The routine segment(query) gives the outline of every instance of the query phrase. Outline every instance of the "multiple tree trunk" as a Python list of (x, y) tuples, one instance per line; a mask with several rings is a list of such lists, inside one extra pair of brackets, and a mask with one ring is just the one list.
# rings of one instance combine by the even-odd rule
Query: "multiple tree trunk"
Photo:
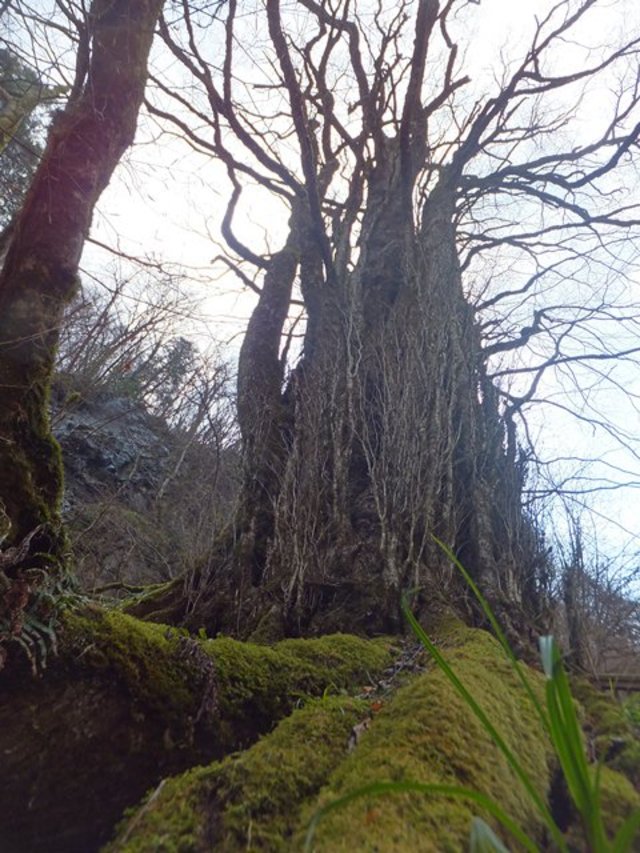
[[(458, 231), (463, 173), (491, 122), (500, 122), (517, 84), (480, 108), (454, 151), (435, 166), (427, 135), (428, 118), (469, 78), (455, 79), (456, 48), (446, 28), (453, 5), (426, 0), (417, 4), (412, 58), (402, 87), (381, 61), (368, 73), (358, 25), (326, 4), (303, 0), (310, 34), (307, 45), (298, 48), (286, 32), (287, 17), (277, 0), (268, 0), (263, 10), (285, 111), (291, 119), (283, 140), (293, 132), (301, 161), (291, 172), (272, 153), (271, 135), (246, 132), (254, 113), (244, 114), (241, 99), (233, 99), (236, 2), (225, 7), (226, 52), (219, 85), (194, 33), (217, 18), (183, 7), (189, 38), (183, 47), (174, 27), (160, 27), (165, 43), (205, 89), (214, 137), (209, 150), (226, 164), (234, 189), (222, 230), (233, 252), (262, 268), (260, 296), (243, 341), (238, 369), (238, 414), (244, 453), (244, 478), (236, 521), (218, 543), (207, 565), (183, 589), (176, 586), (139, 606), (135, 612), (186, 621), (190, 626), (248, 634), (267, 617), (283, 633), (353, 629), (371, 632), (397, 629), (403, 594), (425, 604), (465, 604), (468, 592), (434, 537), (452, 547), (515, 634), (526, 624), (525, 611), (538, 613), (540, 543), (522, 508), (523, 469), (514, 431), (501, 415), (495, 388), (487, 375), (478, 327), (462, 287)], [(245, 171), (255, 178), (259, 166), (269, 189), (277, 186), (290, 205), (289, 235), (279, 251), (260, 259), (233, 235), (231, 222)], [(330, 88), (332, 52), (343, 38), (348, 49), (352, 81), (360, 97), (345, 119)], [(440, 27), (449, 56), (439, 94), (425, 106), (423, 96), (429, 42)], [(306, 327), (300, 360), (291, 365), (283, 341), (294, 287), (302, 294)], [(226, 127), (239, 148), (227, 144), (219, 128)], [(252, 159), (250, 169), (238, 153), (241, 145)]]
[[(467, 591), (435, 539), (450, 545), (514, 632), (540, 610), (541, 546), (521, 503), (525, 472), (510, 413), (530, 399), (546, 366), (573, 360), (561, 350), (578, 321), (535, 310), (533, 325), (484, 349), (472, 306), (465, 295), (459, 257), (461, 220), (473, 220), (474, 204), (501, 194), (538, 205), (540, 225), (512, 240), (526, 256), (565, 228), (626, 227), (616, 210), (591, 216), (573, 195), (607, 174), (636, 143), (640, 126), (624, 129), (638, 94), (618, 104), (611, 138), (530, 160), (533, 138), (556, 131), (559, 120), (537, 116), (539, 100), (637, 54), (639, 39), (631, 39), (592, 67), (554, 77), (545, 71), (548, 48), (578, 25), (593, 3), (561, 4), (537, 24), (530, 51), (494, 94), (458, 116), (452, 97), (470, 78), (457, 76), (457, 46), (450, 32), (457, 12), (457, 1), (419, 0), (414, 18), (376, 13), (370, 42), (361, 37), (361, 20), (350, 6), (305, 0), (283, 11), (276, 0), (261, 5), (273, 85), (246, 83), (243, 100), (233, 52), (243, 35), (236, 0), (196, 9), (184, 0), (180, 22), (161, 19), (161, 1), (94, 0), (70, 105), (57, 117), (45, 155), (14, 232), (0, 279), (0, 374), (4, 404), (0, 416), (0, 491), (9, 528), (3, 566), (9, 585), (18, 577), (14, 564), (40, 569), (43, 553), (58, 560), (65, 548), (59, 525), (60, 463), (45, 411), (61, 313), (75, 286), (78, 260), (94, 204), (133, 135), (145, 84), (147, 59), (156, 20), (166, 46), (193, 76), (207, 106), (174, 93), (181, 110), (192, 110), (199, 126), (210, 108), (211, 141), (177, 115), (173, 120), (190, 141), (225, 163), (234, 190), (221, 229), (235, 256), (262, 269), (260, 295), (241, 350), (238, 381), (238, 414), (244, 453), (244, 480), (236, 521), (219, 541), (206, 567), (139, 608), (210, 629), (249, 632), (269, 614), (284, 633), (342, 628), (378, 631), (396, 627), (403, 594), (425, 603), (466, 603)], [(232, 234), (232, 217), (246, 176), (278, 194), (290, 207), (289, 235), (280, 251), (260, 257)], [(523, 396), (500, 395), (485, 367), (488, 355), (514, 349), (545, 332), (554, 351)], [(304, 344), (297, 364), (289, 362), (283, 340), (294, 288), (301, 293), (305, 319)], [(280, 101), (261, 127), (251, 97), (268, 87)], [(225, 55), (218, 64), (207, 53), (208, 27), (222, 27)], [(354, 103), (338, 104), (333, 87), (344, 79), (353, 87)], [(303, 19), (311, 34), (301, 46), (286, 30)], [(427, 75), (430, 46), (438, 38), (439, 74)], [(499, 216), (490, 247), (510, 241)], [(414, 44), (406, 62), (407, 26)], [(171, 87), (159, 82), (163, 97), (172, 97)], [(452, 116), (456, 116), (453, 141), (447, 141)], [(155, 113), (172, 120), (163, 103)]]
[[(319, 248), (310, 237), (309, 210), (294, 217), (288, 245), (271, 260), (257, 308), (250, 322), (240, 357), (239, 412), (245, 451), (245, 478), (238, 529), (240, 537), (239, 589), (260, 586), (282, 610), (286, 632), (307, 631), (312, 622), (324, 629), (354, 627), (374, 632), (397, 628), (401, 595), (416, 594), (423, 601), (458, 601), (465, 596), (433, 535), (452, 546), (499, 610), (519, 626), (531, 601), (538, 543), (521, 509), (522, 470), (515, 446), (500, 417), (493, 388), (484, 371), (473, 314), (463, 295), (454, 221), (455, 188), (446, 172), (424, 205), (418, 225), (391, 178), (396, 164), (389, 162), (370, 191), (371, 201), (362, 224), (359, 261), (353, 270), (335, 270), (329, 281), (322, 281)], [(284, 383), (279, 345), (297, 262), (308, 313), (304, 350), (298, 364)]]

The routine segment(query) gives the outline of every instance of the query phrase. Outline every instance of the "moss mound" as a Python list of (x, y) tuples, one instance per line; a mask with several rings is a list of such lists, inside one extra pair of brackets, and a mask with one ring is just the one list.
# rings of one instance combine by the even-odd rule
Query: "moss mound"
[[(387, 700), (375, 700), (370, 715), (364, 702), (336, 698), (314, 702), (297, 711), (245, 753), (169, 780), (127, 821), (111, 851), (182, 853), (187, 851), (302, 850), (306, 826), (319, 807), (369, 782), (406, 780), (467, 785), (495, 797), (516, 821), (542, 839), (542, 829), (534, 808), (497, 749), (438, 670), (412, 679)], [(320, 821), (313, 850), (458, 851), (466, 848), (474, 807), (455, 801), (403, 794), (358, 800)], [(544, 796), (550, 783), (550, 752), (529, 702), (497, 643), (486, 632), (457, 628), (448, 631), (447, 657), (495, 723)], [(345, 748), (353, 725), (367, 718), (369, 724), (351, 752)], [(542, 677), (532, 672), (531, 677), (541, 683)]]
[(206, 642), (203, 646), (214, 658), (220, 691), (220, 714), (232, 729), (236, 741), (241, 740), (244, 730), (255, 730), (256, 724), (261, 725), (260, 731), (265, 731), (264, 722), (271, 724), (291, 711), (296, 701), (310, 695), (318, 695), (329, 689), (355, 688), (368, 682), (375, 673), (380, 673), (391, 661), (393, 648), (389, 640), (369, 640), (347, 635), (332, 635), (316, 639), (294, 639), (282, 641), (269, 647), (222, 638)]
[[(605, 828), (611, 838), (633, 811), (640, 809), (640, 795), (628, 778), (624, 775), (607, 767), (602, 767), (600, 773), (600, 784), (603, 812), (605, 819)], [(640, 839), (637, 840), (639, 847), (633, 849), (640, 849)]]
[(269, 648), (225, 639), (199, 640), (175, 629), (143, 622), (118, 612), (106, 612), (97, 608), (68, 614), (60, 637), (60, 655), (38, 681), (22, 670), (6, 674), (3, 685), (4, 702), (0, 706), (0, 753), (3, 757), (3, 772), (0, 776), (1, 853), (35, 852), (91, 853), (107, 841), (124, 810), (163, 778), (249, 745), (291, 711), (302, 696), (319, 695), (327, 688), (359, 684), (385, 668), (393, 658), (390, 642), (337, 636), (311, 640), (290, 640)]
[[(371, 782), (411, 780), (416, 782), (461, 785), (489, 795), (521, 826), (543, 841), (543, 830), (533, 804), (491, 739), (440, 671), (433, 671), (398, 691), (391, 702), (381, 710), (356, 751), (335, 771), (315, 806), (322, 805)], [(319, 824), (313, 849), (323, 851), (374, 850), (384, 841), (384, 851), (459, 851), (467, 848), (472, 817), (479, 812), (477, 807), (459, 800), (413, 794), (390, 794), (385, 796), (364, 798), (326, 816)], [(458, 629), (446, 654), (454, 670), (480, 704), (544, 796), (550, 785), (550, 750), (529, 701), (497, 642), (486, 632)], [(541, 675), (529, 673), (534, 682), (541, 683)], [(481, 815), (497, 829), (489, 815)]]
[(590, 750), (595, 758), (628, 777), (636, 788), (640, 789), (640, 727), (635, 723), (632, 710), (635, 700), (631, 699), (624, 703), (617, 700), (615, 696), (598, 690), (585, 679), (575, 680), (572, 686), (574, 695), (581, 704), (583, 713), (582, 722)]
[[(122, 614), (95, 609), (67, 615), (60, 657), (40, 681), (16, 675), (6, 683), (9, 700), (0, 706), (0, 753), (5, 759), (0, 781), (0, 819), (3, 853), (91, 853), (106, 843), (123, 811), (151, 791), (123, 823), (108, 853), (203, 853), (210, 850), (291, 851), (302, 849), (306, 828), (319, 808), (368, 783), (405, 780), (465, 786), (490, 796), (545, 849), (549, 848), (541, 821), (530, 799), (481, 725), (438, 669), (414, 676), (391, 692), (350, 699), (345, 689), (357, 693), (390, 665), (395, 651), (388, 641), (343, 636), (284, 641), (268, 647), (221, 638), (209, 640)], [(457, 851), (466, 849), (475, 806), (465, 801), (405, 793), (357, 799), (321, 819), (314, 842), (314, 851)], [(489, 716), (544, 798), (549, 794), (554, 767), (551, 753), (531, 704), (496, 641), (487, 633), (455, 624), (439, 630), (439, 643), (451, 666)], [(630, 781), (606, 767), (601, 780), (608, 828), (612, 832), (640, 800)], [(584, 719), (592, 743), (630, 731), (622, 710), (598, 694), (592, 694)], [(528, 670), (534, 689), (543, 689), (542, 674)], [(389, 671), (379, 681), (379, 690), (389, 690)], [(575, 827), (568, 826), (568, 839), (579, 838)]]
[(300, 807), (319, 791), (331, 772), (346, 755), (351, 729), (367, 712), (366, 701), (341, 697), (328, 697), (310, 702), (279, 724), (276, 729), (245, 752), (166, 781), (160, 790), (153, 792), (134, 815), (123, 824), (115, 842), (105, 849), (111, 853), (186, 853), (190, 851), (207, 851), (284, 850), (289, 848), (292, 835), (298, 826)]
[(348, 635), (334, 635), (316, 639), (293, 639), (266, 646), (224, 638), (210, 640), (193, 638), (186, 631), (143, 621), (116, 611), (96, 609), (82, 615), (72, 614), (67, 617), (67, 649), (76, 651), (75, 664), (84, 669), (117, 676), (137, 704), (160, 715), (167, 724), (175, 722), (182, 726), (196, 720), (204, 726), (214, 727), (216, 744), (210, 754), (220, 755), (246, 745), (292, 710), (296, 702), (303, 697), (321, 694), (327, 688), (341, 688), (368, 681), (372, 674), (382, 671), (391, 661), (393, 648), (389, 639), (368, 640)]

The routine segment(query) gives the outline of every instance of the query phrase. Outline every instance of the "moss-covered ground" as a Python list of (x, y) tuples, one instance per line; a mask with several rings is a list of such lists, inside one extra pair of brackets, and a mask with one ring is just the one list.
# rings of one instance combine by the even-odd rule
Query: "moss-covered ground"
[[(433, 667), (403, 679), (388, 675), (400, 649), (387, 639), (369, 640), (345, 635), (283, 641), (269, 646), (221, 638), (210, 639), (95, 607), (67, 614), (59, 638), (60, 654), (38, 680), (19, 671), (5, 672), (5, 701), (0, 704), (0, 819), (3, 853), (93, 853), (109, 841), (126, 808), (130, 808), (108, 853), (203, 853), (207, 851), (297, 851), (303, 848), (306, 827), (321, 807), (370, 782), (401, 781), (461, 785), (489, 795), (545, 849), (551, 849), (536, 809), (495, 745), (441, 672)], [(459, 851), (467, 848), (471, 819), (478, 809), (465, 801), (414, 794), (395, 794), (357, 799), (320, 820), (313, 844), (314, 851)], [(435, 633), (443, 654), (492, 721), (544, 797), (550, 793), (554, 758), (530, 703), (498, 644), (489, 634), (450, 622)], [(611, 698), (577, 684), (588, 748), (607, 763), (601, 777), (608, 829), (613, 830), (640, 801), (631, 781), (615, 771), (622, 768), (633, 781), (638, 743), (634, 722)], [(542, 689), (542, 674), (526, 670), (535, 690)], [(570, 839), (579, 838), (575, 825), (568, 828)]]
[[(408, 780), (466, 785), (494, 796), (519, 823), (542, 838), (542, 829), (530, 801), (485, 732), (439, 671), (432, 671), (411, 680), (384, 701), (374, 701), (375, 714), (362, 703), (337, 698), (318, 702), (299, 710), (243, 754), (167, 781), (123, 827), (117, 843), (110, 849), (138, 853), (219, 850), (298, 850), (303, 846), (305, 828), (317, 808), (368, 782)], [(462, 802), (404, 794), (359, 800), (327, 817), (319, 825), (314, 844), (316, 850), (444, 851), (465, 849), (474, 808)], [(487, 633), (457, 628), (446, 640), (448, 658), (514, 750), (544, 796), (550, 785), (550, 749), (540, 735), (536, 717), (501, 650)], [(346, 751), (351, 727), (364, 720), (371, 721), (352, 751)]]
[[(491, 796), (522, 827), (544, 842), (543, 830), (532, 802), (485, 730), (439, 670), (427, 673), (399, 690), (389, 703), (382, 708), (359, 746), (333, 774), (317, 802), (310, 807), (305, 817), (310, 818), (314, 809), (370, 782), (409, 780), (424, 783), (439, 783), (464, 786)], [(421, 794), (393, 794), (356, 800), (343, 809), (330, 813), (319, 824), (314, 844), (315, 851), (379, 850), (390, 851), (460, 851), (467, 848), (472, 817), (479, 812), (471, 803), (442, 797), (427, 797)], [(551, 754), (531, 705), (497, 642), (485, 632), (458, 629), (445, 652), (449, 662), (498, 730), (544, 797), (550, 782)], [(541, 677), (530, 671), (530, 678), (539, 684)]]
[[(544, 850), (552, 848), (534, 804), (485, 731), (439, 670), (432, 669), (416, 676), (384, 696), (368, 695), (367, 700), (335, 695), (305, 703), (245, 751), (165, 780), (122, 822), (116, 839), (104, 853), (204, 853), (208, 851), (302, 851), (308, 824), (321, 807), (370, 782), (407, 781), (461, 785), (491, 796)], [(312, 847), (315, 852), (372, 851), (383, 853), (418, 851), (466, 851), (472, 819), (480, 811), (470, 802), (420, 794), (390, 793), (360, 798), (326, 815), (317, 826)], [(450, 664), (483, 708), (544, 798), (550, 794), (554, 765), (553, 754), (530, 702), (495, 640), (486, 633), (451, 624), (440, 633), (440, 644)], [(609, 831), (613, 831), (631, 810), (640, 806), (640, 797), (629, 780), (608, 767), (602, 771), (603, 800)], [(543, 675), (530, 669), (526, 672), (535, 690), (542, 691)], [(582, 850), (578, 828), (574, 824), (567, 833), (577, 851)], [(489, 815), (481, 815), (499, 831)]]
[(367, 683), (389, 664), (394, 654), (391, 642), (339, 635), (311, 640), (287, 640), (270, 647), (225, 639), (195, 638), (173, 628), (143, 622), (121, 613), (92, 608), (66, 615), (59, 636), (59, 655), (38, 680), (19, 668), (3, 673), (3, 700), (0, 704), (0, 820), (2, 853), (90, 853), (106, 843), (125, 808), (138, 802), (145, 792), (166, 777), (248, 747), (308, 697)]
[(342, 696), (329, 696), (306, 703), (248, 750), (166, 781), (161, 789), (150, 793), (142, 807), (124, 822), (116, 841), (107, 847), (108, 853), (186, 853), (190, 851), (290, 850), (293, 834), (299, 825), (301, 807), (317, 794), (331, 772), (346, 757), (351, 729), (367, 714), (367, 702)]
[(292, 709), (297, 701), (305, 697), (367, 681), (391, 662), (393, 650), (392, 642), (385, 639), (367, 641), (350, 635), (333, 635), (315, 639), (289, 639), (270, 646), (237, 641), (231, 638), (203, 639), (190, 637), (186, 631), (140, 620), (116, 611), (97, 609), (67, 617), (67, 651), (74, 650), (74, 666), (116, 676), (137, 703), (149, 712), (159, 713), (167, 724), (197, 721), (215, 728), (216, 745), (212, 752), (219, 755), (247, 744)]
[(598, 690), (585, 679), (575, 680), (572, 686), (574, 695), (581, 704), (583, 712), (582, 722), (592, 756), (612, 768), (620, 771), (628, 777), (640, 791), (640, 716), (637, 717), (632, 713), (638, 698), (620, 702), (612, 695)]

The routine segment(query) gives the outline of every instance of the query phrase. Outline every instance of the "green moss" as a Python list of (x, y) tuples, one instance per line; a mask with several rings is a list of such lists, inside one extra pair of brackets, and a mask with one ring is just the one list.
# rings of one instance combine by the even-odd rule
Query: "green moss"
[(269, 648), (222, 638), (211, 640), (190, 637), (185, 632), (93, 607), (65, 614), (58, 653), (39, 679), (29, 679), (17, 666), (3, 673), (3, 690), (8, 700), (0, 704), (0, 751), (4, 762), (0, 782), (0, 820), (3, 850), (95, 850), (108, 839), (124, 811), (163, 779), (219, 759), (237, 749), (247, 748), (310, 695), (367, 683), (392, 661), (390, 642), (343, 637), (288, 641)]
[[(300, 850), (305, 826), (318, 806), (368, 782), (405, 779), (466, 785), (493, 796), (513, 818), (536, 835), (541, 825), (532, 804), (488, 736), (439, 671), (433, 671), (400, 688), (379, 713), (353, 753), (346, 755), (345, 745), (353, 725), (364, 716), (364, 704), (336, 697), (304, 706), (246, 752), (171, 780), (124, 826), (114, 849), (138, 853), (155, 850), (171, 853), (214, 849), (235, 850)], [(474, 807), (455, 801), (408, 795), (392, 795), (356, 803), (327, 817), (318, 827), (317, 850), (376, 849), (383, 838), (386, 850), (459, 850), (465, 848)], [(540, 735), (538, 721), (501, 650), (488, 634), (458, 627), (447, 634), (448, 658), (502, 733), (544, 796), (549, 782), (549, 747)], [(227, 640), (208, 641), (216, 647), (229, 708), (242, 708), (248, 673), (256, 671), (255, 656), (276, 653), (291, 660), (285, 665), (288, 682), (303, 659), (313, 669), (321, 660), (333, 668), (338, 684), (345, 659), (358, 652), (361, 641), (355, 638), (335, 637), (312, 641), (285, 641), (272, 650)], [(264, 689), (259, 679), (252, 687), (254, 697)], [(282, 677), (273, 661), (271, 678)], [(531, 677), (539, 684), (542, 678), (532, 672)], [(234, 664), (225, 669), (226, 658)]]
[(612, 769), (617, 770), (623, 774), (640, 790), (640, 742), (637, 738), (630, 742), (626, 742), (620, 752), (611, 759), (609, 763)]
[[(462, 785), (492, 796), (522, 827), (539, 836), (542, 829), (535, 807), (486, 732), (440, 671), (433, 671), (402, 688), (380, 712), (356, 751), (336, 770), (316, 804), (316, 808), (371, 782), (404, 780)], [(319, 825), (314, 848), (319, 851), (376, 850), (384, 838), (384, 851), (459, 851), (467, 847), (471, 819), (478, 809), (461, 801), (410, 794), (392, 794), (355, 801), (341, 810), (330, 813)], [(549, 786), (550, 750), (531, 705), (494, 638), (483, 632), (456, 629), (453, 646), (447, 653), (448, 660), (505, 739), (544, 797)], [(531, 671), (530, 676), (538, 686), (542, 677)], [(305, 817), (309, 819), (314, 812), (310, 807)]]
[(614, 769), (626, 775), (636, 786), (640, 786), (640, 740), (637, 729), (633, 722), (633, 716), (629, 712), (629, 700), (622, 704), (612, 693), (604, 693), (585, 680), (577, 680), (572, 686), (574, 694), (581, 704), (583, 727), (596, 757)]
[(640, 694), (633, 694), (622, 703), (623, 712), (625, 717), (635, 729), (640, 732)]
[(74, 662), (94, 672), (107, 670), (116, 673), (126, 686), (134, 700), (163, 716), (169, 723), (197, 713), (199, 698), (197, 694), (198, 678), (194, 678), (195, 667), (188, 659), (185, 644), (189, 642), (182, 631), (152, 623), (145, 623), (115, 611), (106, 611), (97, 608), (66, 614), (64, 624), (66, 649), (74, 654)]
[[(250, 849), (289, 850), (301, 803), (308, 801), (345, 754), (345, 747), (352, 725), (364, 715), (365, 704), (341, 698), (330, 698), (304, 706), (243, 754), (167, 781), (124, 827), (113, 849), (131, 851), (241, 850)], [(464, 710), (435, 673), (406, 687), (377, 718), (373, 728), (379, 748), (372, 751), (370, 734), (333, 780), (354, 775), (359, 784), (364, 775), (377, 780), (393, 764), (393, 778), (407, 777), (407, 757), (418, 766), (435, 762), (436, 770), (450, 780), (464, 776), (466, 782), (473, 785), (472, 775), (483, 775), (493, 792), (501, 779), (482, 748), (474, 764), (470, 759), (477, 731), (468, 732)], [(293, 657), (289, 664), (294, 671), (300, 657), (317, 666), (319, 645), (322, 657), (336, 668), (338, 680), (349, 644), (356, 653), (362, 641), (340, 637), (316, 641), (287, 641), (279, 650)], [(463, 662), (474, 673), (481, 663), (486, 681), (487, 647), (494, 676), (486, 686), (485, 702), (490, 703), (493, 689), (512, 674), (501, 664), (496, 674), (496, 647), (487, 635), (479, 635), (452, 654), (459, 670)], [(524, 730), (523, 717), (529, 717), (520, 696), (507, 703), (502, 696), (506, 725), (521, 721), (512, 738), (529, 744), (525, 764), (546, 783), (546, 752), (536, 735)], [(242, 702), (243, 671), (255, 671), (254, 656), (266, 650), (227, 640), (212, 642), (234, 660), (234, 668), (223, 675), (234, 695), (233, 703)], [(432, 818), (447, 826), (456, 812), (466, 838), (471, 812), (441, 801)], [(423, 728), (426, 713), (437, 713), (436, 746), (425, 743)], [(368, 813), (375, 838), (393, 838), (399, 827), (389, 826), (389, 835), (381, 835), (381, 815), (377, 807)], [(460, 838), (453, 828), (452, 850)], [(424, 766), (411, 778), (424, 778)], [(518, 800), (521, 811), (527, 811), (527, 801)], [(348, 831), (343, 844), (354, 846)], [(426, 803), (420, 798), (417, 806), (421, 813)], [(509, 777), (503, 795), (513, 784)], [(507, 692), (518, 692), (511, 683)], [(462, 731), (454, 724), (464, 722)], [(261, 691), (259, 682), (253, 690)]]
[(270, 647), (223, 638), (207, 641), (202, 645), (214, 659), (220, 691), (220, 715), (227, 719), (242, 742), (242, 730), (255, 728), (256, 723), (263, 732), (268, 721), (278, 719), (290, 711), (297, 698), (319, 694), (329, 687), (338, 688), (368, 683), (373, 674), (382, 670), (392, 660), (392, 646), (388, 640), (367, 640), (347, 635), (334, 635), (315, 639), (299, 639), (285, 640)]
[(291, 836), (297, 826), (301, 805), (318, 791), (330, 773), (346, 754), (349, 734), (355, 723), (366, 715), (367, 703), (361, 700), (332, 697), (310, 702), (280, 723), (276, 729), (245, 752), (166, 781), (161, 790), (152, 793), (145, 803), (124, 824), (114, 843), (106, 849), (120, 853), (180, 853), (215, 850), (236, 851), (289, 849)]
[(75, 663), (93, 671), (112, 671), (124, 682), (132, 697), (145, 708), (160, 714), (167, 723), (181, 723), (199, 717), (209, 690), (217, 754), (245, 745), (290, 711), (299, 697), (322, 694), (328, 687), (368, 681), (370, 674), (379, 672), (391, 662), (392, 648), (388, 640), (369, 641), (354, 637), (339, 635), (310, 640), (288, 640), (269, 647), (222, 638), (205, 640), (191, 638), (185, 631), (139, 620), (122, 613), (94, 608), (81, 614), (73, 613), (66, 616), (66, 638)]
[(605, 825), (608, 834), (611, 838), (624, 821), (635, 810), (640, 809), (640, 795), (631, 782), (623, 774), (606, 767), (600, 767), (600, 787), (602, 802), (602, 807)]
[[(367, 717), (367, 702), (335, 696), (309, 701), (245, 751), (166, 780), (123, 824), (109, 853), (203, 853), (210, 850), (288, 851), (301, 849), (307, 825), (319, 807), (371, 782), (406, 780), (460, 785), (488, 795), (545, 849), (545, 829), (534, 804), (477, 719), (438, 669), (411, 679), (381, 704), (352, 753), (346, 747), (353, 725)], [(327, 815), (318, 825), (314, 851), (459, 851), (467, 848), (472, 816), (481, 813), (471, 802), (414, 794), (389, 794), (359, 799)], [(440, 643), (450, 664), (494, 723), (543, 798), (548, 795), (554, 762), (551, 747), (542, 733), (539, 720), (502, 650), (490, 635), (455, 624), (440, 632)], [(222, 639), (203, 644), (218, 662), (218, 672), (228, 705), (223, 715), (242, 714), (249, 708), (273, 711), (281, 677), (291, 684), (300, 678), (302, 661), (308, 669), (300, 685), (316, 685), (316, 668), (331, 667), (338, 688), (345, 666), (352, 671), (362, 640), (340, 636), (311, 641), (289, 640), (271, 649)], [(640, 801), (628, 779), (604, 767), (601, 782), (606, 831), (613, 833)], [(543, 676), (529, 669), (527, 674), (535, 690), (542, 694)], [(567, 838), (580, 849), (580, 829), (573, 825)], [(250, 700), (246, 691), (251, 672), (254, 678)], [(481, 815), (499, 831), (490, 815)]]
[(622, 706), (614, 696), (600, 691), (589, 682), (583, 679), (576, 679), (572, 684), (572, 692), (583, 708), (583, 723), (588, 733), (595, 737), (609, 738), (626, 737), (632, 735), (632, 726)]

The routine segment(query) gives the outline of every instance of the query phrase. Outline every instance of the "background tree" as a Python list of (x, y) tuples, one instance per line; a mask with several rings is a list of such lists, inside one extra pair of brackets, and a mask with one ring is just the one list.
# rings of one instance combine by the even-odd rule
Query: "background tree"
[[(48, 89), (41, 84), (36, 73), (8, 50), (0, 48), (0, 96), (2, 100), (2, 111), (0, 121), (0, 161), (2, 165), (0, 180), (0, 228), (5, 228), (20, 205), (42, 152), (41, 139), (41, 122), (33, 113), (33, 109), (41, 104), (48, 92), (55, 95), (55, 90)], [(31, 94), (31, 98), (19, 98), (25, 91)]]
[[(162, 100), (151, 98), (151, 111), (225, 164), (232, 190), (222, 229), (231, 253), (226, 262), (260, 295), (240, 352), (237, 407), (245, 454), (242, 509), (201, 590), (195, 621), (217, 627), (228, 621), (230, 596), (237, 606), (237, 623), (250, 626), (267, 605), (282, 616), (286, 631), (351, 626), (384, 631), (395, 624), (400, 591), (421, 588), (424, 601), (464, 599), (431, 536), (449, 542), (488, 594), (501, 617), (518, 629), (543, 608), (544, 551), (521, 503), (528, 455), (515, 427), (551, 371), (570, 370), (637, 358), (637, 309), (614, 303), (612, 284), (632, 255), (623, 242), (638, 215), (615, 178), (637, 146), (637, 35), (615, 47), (587, 44), (586, 24), (599, 5), (593, 0), (558, 2), (537, 20), (522, 60), (498, 71), (489, 95), (474, 88), (462, 64), (458, 41), (469, 36), (476, 4), (423, 0), (391, 9), (373, 4), (303, 0), (293, 8), (272, 0), (241, 11), (232, 0), (221, 9), (199, 11), (186, 2), (160, 22), (163, 39), (198, 88), (188, 97), (167, 79), (154, 79)], [(233, 226), (246, 187), (257, 183), (288, 211), (289, 227), (281, 249), (262, 254), (245, 244)], [(580, 98), (596, 97), (600, 78), (617, 87), (590, 139), (576, 143), (571, 128)], [(298, 358), (288, 361), (284, 345), (292, 298), (304, 303), (304, 341)], [(605, 331), (628, 319), (621, 347), (607, 345)], [(569, 38), (575, 47), (562, 61), (554, 50)], [(261, 52), (261, 62), (241, 50), (249, 39)], [(212, 51), (225, 43), (224, 62), (214, 61)], [(575, 288), (560, 289), (575, 276)]]
[(640, 649), (640, 604), (636, 590), (640, 571), (638, 564), (638, 553), (607, 556), (598, 545), (597, 530), (584, 512), (582, 516), (569, 512), (567, 516), (567, 532), (564, 541), (559, 541), (556, 548), (560, 571), (553, 632), (561, 639), (572, 668), (593, 676), (639, 676), (638, 655)]

